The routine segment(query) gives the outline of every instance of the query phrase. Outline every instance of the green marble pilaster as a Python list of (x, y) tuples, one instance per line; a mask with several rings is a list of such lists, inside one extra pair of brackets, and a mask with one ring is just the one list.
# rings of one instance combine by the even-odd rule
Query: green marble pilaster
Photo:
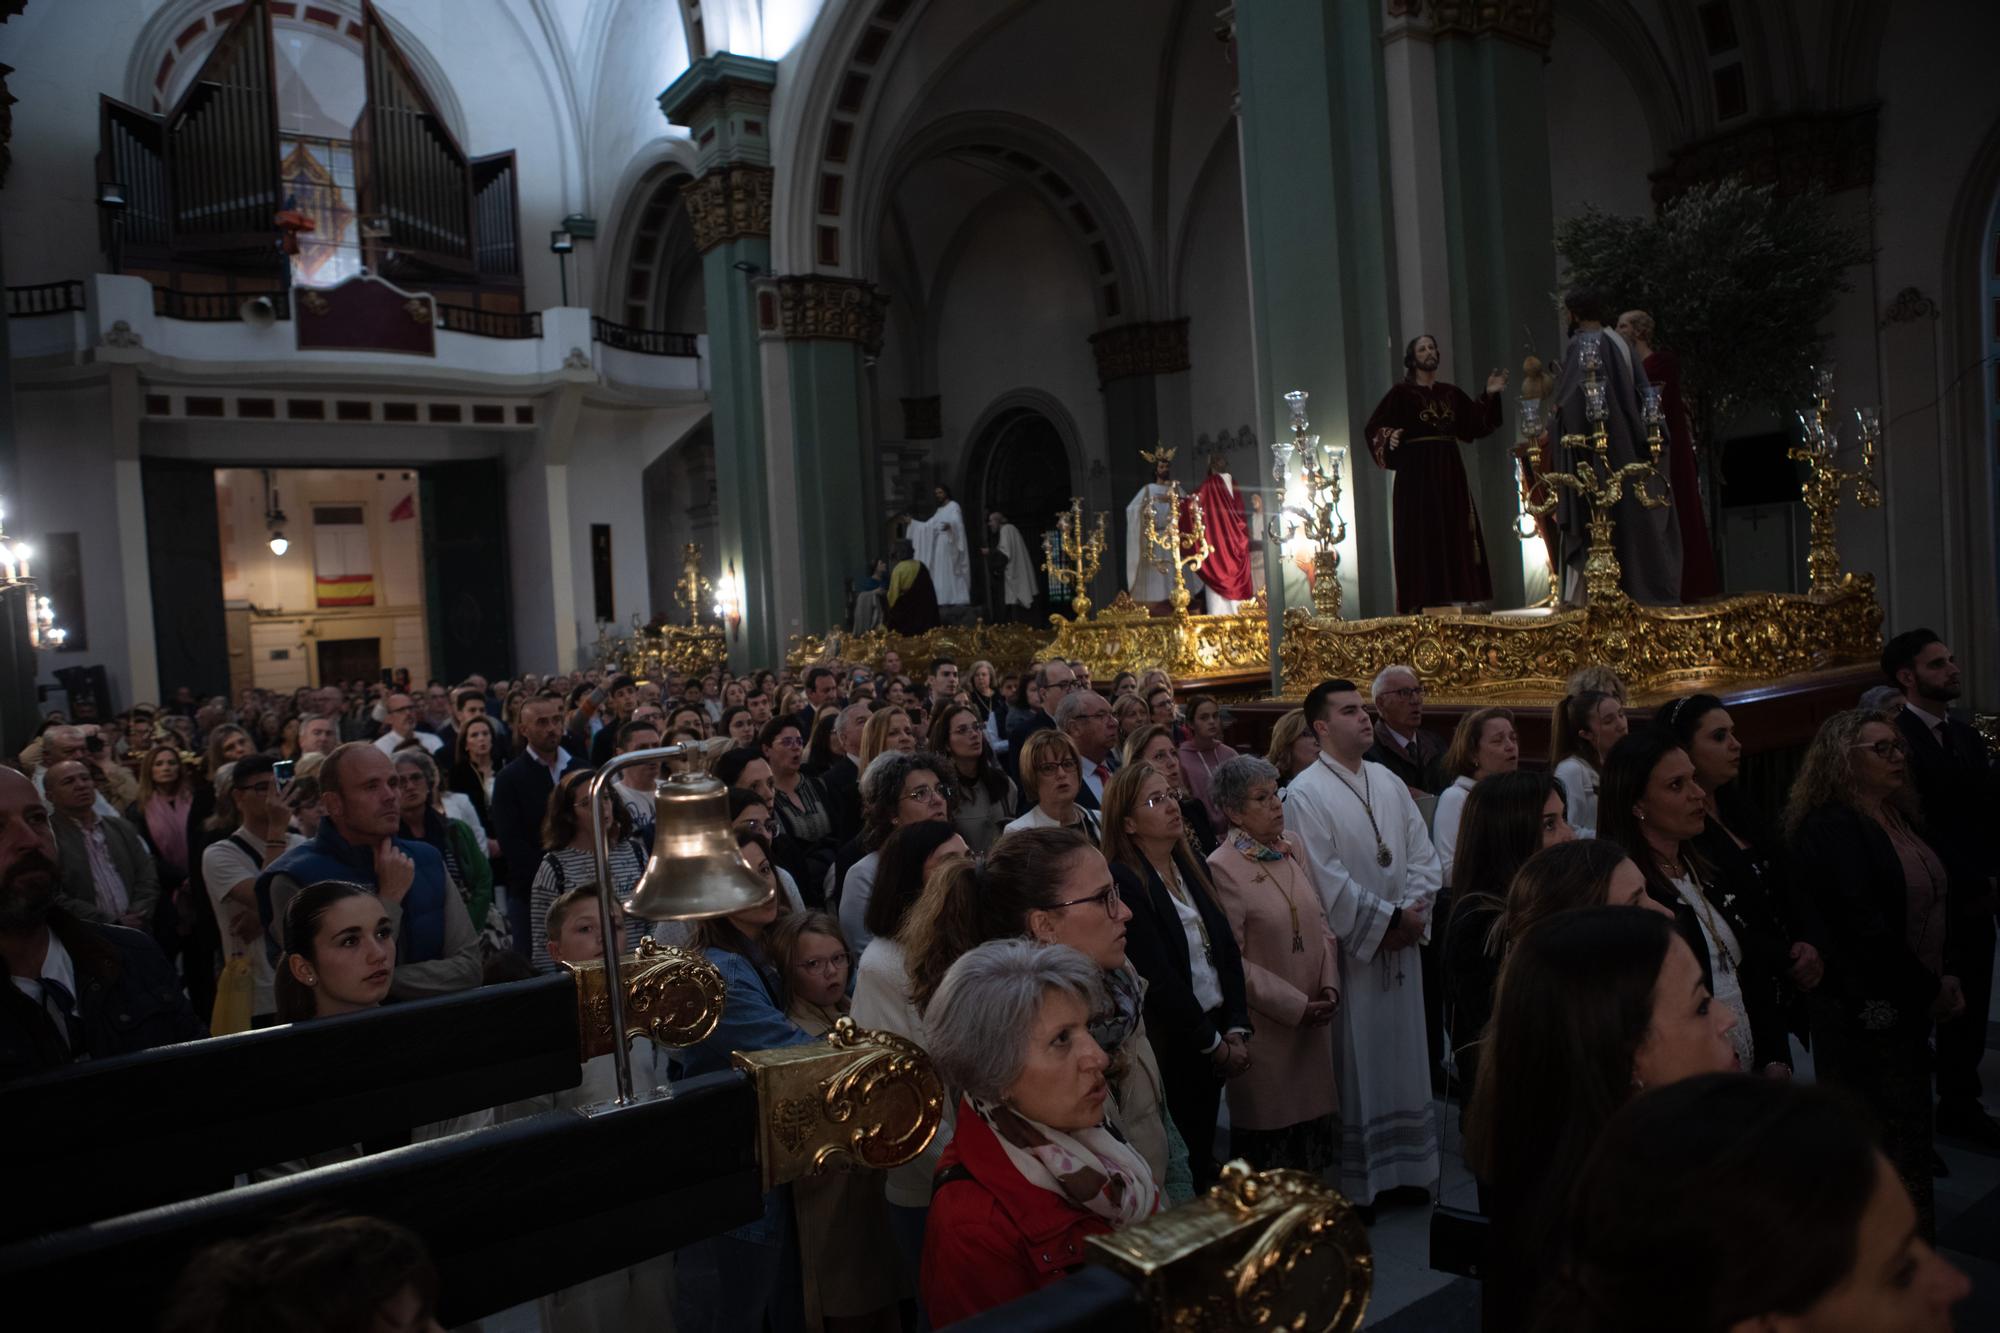
[[(872, 527), (866, 520), (865, 351), (859, 342), (827, 338), (788, 338), (780, 344), (784, 363), (784, 390), (789, 409), (791, 480), (795, 495), (796, 532), (787, 535), (796, 541), (797, 566), (780, 598), (787, 623), (796, 617), (799, 631), (817, 634), (846, 621), (845, 576), (859, 576), (869, 565)], [(785, 602), (797, 598), (795, 613)]]

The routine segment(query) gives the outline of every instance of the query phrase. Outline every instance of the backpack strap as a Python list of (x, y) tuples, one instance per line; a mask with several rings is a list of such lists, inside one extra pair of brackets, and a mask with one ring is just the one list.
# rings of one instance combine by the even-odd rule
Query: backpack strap
[(971, 1181), (976, 1178), (963, 1163), (959, 1162), (937, 1173), (933, 1179), (933, 1199), (939, 1190), (949, 1184), (962, 1181)]

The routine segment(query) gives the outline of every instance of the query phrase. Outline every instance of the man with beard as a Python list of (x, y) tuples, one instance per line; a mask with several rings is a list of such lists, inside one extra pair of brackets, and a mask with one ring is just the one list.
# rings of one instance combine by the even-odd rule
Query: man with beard
[(173, 968), (148, 936), (129, 928), (81, 921), (57, 905), (57, 867), (49, 814), (28, 778), (13, 770), (0, 767), (0, 947), (12, 985), (0, 988), (0, 1082), (85, 1059), (97, 1059), (204, 1037), (207, 1033), (192, 1011)]
[(1375, 465), (1397, 473), (1393, 497), (1393, 549), (1397, 611), (1412, 614), (1426, 606), (1487, 601), (1492, 597), (1491, 575), (1458, 444), (1482, 439), (1498, 428), (1503, 416), (1501, 393), (1507, 382), (1506, 370), (1490, 370), (1482, 397), (1475, 401), (1458, 388), (1439, 379), (1440, 349), (1434, 336), (1423, 333), (1408, 343), (1404, 359), (1406, 376), (1384, 396), (1363, 432)]

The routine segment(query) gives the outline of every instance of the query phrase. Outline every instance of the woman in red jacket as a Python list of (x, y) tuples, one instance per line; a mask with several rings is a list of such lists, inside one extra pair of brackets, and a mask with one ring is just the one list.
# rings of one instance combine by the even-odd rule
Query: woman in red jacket
[(1085, 1261), (1084, 1240), (1146, 1218), (1160, 1207), (1160, 1193), (1143, 1158), (1105, 1118), (1107, 1057), (1088, 1032), (1089, 1015), (1101, 1007), (1099, 966), (1072, 948), (1014, 939), (988, 942), (969, 951), (950, 967), (925, 1013), (926, 1045), (945, 1083), (962, 1095), (954, 1139), (940, 1161), (927, 1223), (921, 1277), (923, 1300), (933, 1327), (941, 1328), (1052, 1284)]

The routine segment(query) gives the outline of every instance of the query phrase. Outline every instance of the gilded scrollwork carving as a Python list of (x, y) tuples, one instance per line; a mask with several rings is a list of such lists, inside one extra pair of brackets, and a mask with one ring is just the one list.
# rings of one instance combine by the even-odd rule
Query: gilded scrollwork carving
[(663, 680), (671, 672), (700, 675), (727, 660), (727, 644), (719, 624), (684, 625), (657, 624), (651, 627), (637, 628), (627, 636), (611, 636), (608, 627), (602, 629), (594, 650), (598, 668), (650, 680)]
[(1048, 643), (1048, 631), (1024, 624), (977, 625), (946, 626), (918, 635), (897, 635), (882, 627), (860, 635), (834, 629), (825, 636), (792, 636), (786, 662), (796, 672), (814, 664), (835, 661), (866, 665), (879, 672), (885, 654), (894, 650), (909, 669), (924, 671), (935, 657), (951, 656), (967, 671), (973, 661), (987, 660), (1001, 673), (1018, 672), (1040, 656)]
[(1497, 33), (1546, 51), (1551, 44), (1554, 28), (1554, 0), (1430, 0), (1431, 25), (1436, 32)]
[(819, 275), (800, 275), (775, 278), (778, 295), (778, 328), (783, 337), (795, 339), (826, 339), (859, 343), (872, 354), (881, 348), (888, 296), (870, 282)]
[(734, 1052), (733, 1066), (750, 1074), (757, 1091), (760, 1114), (760, 1159), (767, 1188), (845, 1164), (868, 1169), (885, 1169), (915, 1159), (935, 1136), (944, 1116), (944, 1088), (927, 1054), (917, 1045), (893, 1033), (863, 1029), (843, 1017), (820, 1043), (754, 1052)]
[[(620, 973), (625, 993), (625, 1019), (628, 1038), (645, 1037), (664, 1047), (683, 1048), (707, 1038), (719, 1023), (725, 1001), (725, 986), (719, 970), (702, 956), (643, 938), (637, 951), (622, 958)], [(585, 1058), (610, 1053), (613, 1048), (606, 974), (601, 960), (567, 966), (576, 976), (581, 1044)]]
[(1188, 333), (1190, 321), (1185, 317), (1175, 320), (1127, 323), (1102, 330), (1090, 337), (1101, 385), (1119, 379), (1134, 376), (1169, 374), (1188, 370), (1190, 366)]
[(770, 167), (747, 164), (720, 165), (683, 187), (682, 194), (689, 216), (697, 250), (700, 254), (728, 241), (746, 237), (769, 237), (771, 229), (774, 172)]
[(1232, 615), (1153, 615), (1123, 592), (1089, 621), (1073, 621), (1060, 616), (1050, 617), (1057, 634), (1041, 655), (1084, 661), (1095, 679), (1110, 680), (1120, 671), (1159, 667), (1182, 681), (1268, 670), (1270, 652), (1266, 607), (1261, 594)]
[(1090, 1239), (1093, 1257), (1137, 1285), (1154, 1328), (1179, 1333), (1220, 1333), (1224, 1330), (1297, 1330), (1301, 1333), (1349, 1333), (1360, 1326), (1373, 1290), (1373, 1256), (1368, 1235), (1351, 1203), (1311, 1174), (1292, 1170), (1253, 1172), (1240, 1160), (1225, 1167), (1220, 1181), (1205, 1197), (1118, 1232)]
[(1832, 595), (1750, 594), (1695, 606), (1652, 607), (1619, 599), (1591, 608), (1532, 615), (1397, 616), (1356, 621), (1328, 621), (1295, 609), (1287, 613), (1279, 647), (1286, 693), (1297, 696), (1325, 678), (1367, 681), (1384, 665), (1406, 661), (1420, 672), (1434, 701), (1550, 702), (1560, 698), (1567, 675), (1588, 662), (1612, 666), (1636, 695), (1731, 681), (1761, 680), (1874, 658), (1880, 651), (1882, 614), (1870, 576), (1853, 576)]

